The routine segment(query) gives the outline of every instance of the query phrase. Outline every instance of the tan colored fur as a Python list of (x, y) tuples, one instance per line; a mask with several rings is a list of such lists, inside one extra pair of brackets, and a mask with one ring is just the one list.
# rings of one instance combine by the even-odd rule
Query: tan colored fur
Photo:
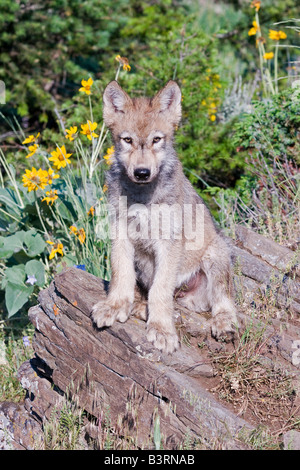
[[(232, 285), (230, 269), (230, 257), (227, 245), (215, 226), (208, 210), (184, 174), (173, 147), (173, 133), (181, 118), (181, 93), (177, 84), (171, 80), (153, 99), (141, 98), (132, 100), (116, 82), (110, 82), (104, 93), (104, 121), (111, 131), (115, 146), (114, 162), (108, 174), (109, 200), (117, 214), (116, 223), (118, 233), (128, 232), (128, 237), (118, 237), (112, 241), (112, 278), (106, 302), (99, 302), (93, 308), (92, 316), (98, 327), (111, 326), (115, 320), (125, 322), (129, 316), (137, 311), (143, 316), (147, 304), (147, 338), (159, 349), (171, 354), (179, 345), (173, 317), (173, 301), (177, 291), (177, 301), (186, 307), (199, 312), (211, 309), (213, 318), (212, 334), (218, 338), (226, 333), (232, 333), (237, 322), (234, 303), (232, 297)], [(205, 216), (197, 231), (203, 233), (191, 250), (181, 218), (175, 215), (169, 239), (162, 237), (145, 237), (136, 230), (136, 224), (142, 220), (144, 209), (171, 207), (176, 205), (180, 208), (191, 207), (193, 219), (198, 204)], [(119, 197), (126, 197), (127, 204), (124, 210), (120, 208)], [(138, 179), (146, 170), (148, 175), (146, 180)], [(123, 217), (127, 210), (127, 218)]]

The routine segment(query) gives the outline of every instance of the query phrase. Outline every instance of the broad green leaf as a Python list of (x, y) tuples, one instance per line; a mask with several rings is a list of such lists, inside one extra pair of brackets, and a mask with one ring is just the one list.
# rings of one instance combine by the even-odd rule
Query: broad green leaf
[(13, 284), (24, 286), (25, 276), (25, 266), (22, 264), (7, 268), (4, 273), (4, 276), (2, 282), (2, 288), (5, 288), (8, 282), (12, 283)]
[(8, 311), (8, 316), (9, 318), (18, 312), (27, 301), (29, 297), (32, 293), (34, 288), (33, 286), (18, 285), (8, 282), (6, 286), (5, 293), (5, 297), (6, 307)]
[(43, 263), (37, 260), (31, 260), (26, 263), (25, 270), (25, 272), (27, 276), (34, 276), (36, 279), (36, 284), (40, 287), (42, 287), (45, 283), (45, 271)]
[(10, 249), (5, 246), (5, 242), (6, 238), (4, 237), (0, 237), (0, 259), (7, 258), (8, 258), (13, 254), (14, 250), (12, 249)]
[(4, 250), (8, 250), (14, 252), (16, 252), (24, 249), (23, 244), (25, 237), (26, 232), (24, 231), (20, 231), (12, 235), (8, 236), (4, 238), (3, 248)]
[(34, 257), (43, 252), (46, 246), (46, 244), (42, 236), (38, 233), (33, 230), (29, 230), (31, 231), (26, 232), (24, 238), (24, 250), (29, 257)]
[(24, 251), (26, 255), (30, 257), (34, 257), (43, 252), (46, 246), (46, 244), (42, 236), (37, 232), (33, 229), (26, 232), (24, 231), (20, 231), (12, 235), (5, 237), (0, 237), (0, 253), (6, 256), (22, 251)]

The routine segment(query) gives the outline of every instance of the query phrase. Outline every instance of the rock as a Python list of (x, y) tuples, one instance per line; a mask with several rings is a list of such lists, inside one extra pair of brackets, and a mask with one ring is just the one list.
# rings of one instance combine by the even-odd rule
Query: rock
[(33, 450), (40, 446), (43, 439), (42, 429), (38, 422), (30, 416), (30, 415), (26, 410), (23, 404), (8, 402), (2, 402), (0, 405), (0, 450)]
[(243, 226), (235, 225), (235, 231), (236, 239), (242, 247), (254, 256), (259, 258), (278, 270), (285, 272), (289, 272), (294, 269), (297, 275), (300, 276), (299, 253), (295, 252), (284, 246), (282, 246), (275, 242)]
[(300, 432), (295, 430), (290, 430), (283, 435), (283, 440), (284, 450), (300, 450)]

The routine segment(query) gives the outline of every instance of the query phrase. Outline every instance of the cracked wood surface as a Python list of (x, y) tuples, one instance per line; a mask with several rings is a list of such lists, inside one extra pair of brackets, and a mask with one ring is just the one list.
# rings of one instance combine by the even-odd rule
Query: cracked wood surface
[[(40, 294), (40, 306), (33, 307), (28, 314), (36, 329), (34, 347), (37, 356), (43, 360), (51, 370), (51, 380), (61, 391), (79, 394), (81, 406), (91, 415), (97, 417), (104, 405), (109, 405), (112, 420), (123, 417), (123, 425), (128, 427), (131, 433), (135, 434), (139, 445), (146, 446), (151, 440), (154, 410), (159, 410), (161, 430), (166, 439), (167, 445), (171, 448), (178, 445), (190, 432), (194, 438), (206, 439), (208, 443), (216, 438), (223, 441), (224, 447), (239, 448), (236, 438), (242, 427), (252, 428), (243, 420), (238, 418), (214, 399), (197, 380), (201, 377), (213, 375), (212, 367), (204, 361), (199, 350), (189, 348), (183, 344), (180, 350), (171, 356), (165, 355), (154, 349), (146, 340), (145, 322), (132, 318), (125, 324), (117, 323), (110, 328), (99, 330), (95, 327), (89, 315), (92, 306), (101, 295), (106, 295), (103, 282), (91, 275), (78, 269), (70, 268), (57, 276), (49, 288)], [(31, 406), (34, 411), (34, 399)]]

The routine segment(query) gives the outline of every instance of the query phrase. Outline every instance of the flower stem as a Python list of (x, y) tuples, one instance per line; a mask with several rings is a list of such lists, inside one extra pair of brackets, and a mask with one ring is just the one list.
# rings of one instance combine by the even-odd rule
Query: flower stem
[(277, 43), (275, 47), (274, 67), (274, 74), (275, 88), (275, 92), (278, 93), (278, 48), (278, 40)]
[(262, 36), (260, 28), (259, 17), (257, 10), (255, 13), (255, 19), (257, 26), (257, 39), (256, 39), (258, 47), (259, 52), (260, 70), (261, 74), (261, 78), (263, 86), (264, 95), (267, 95), (267, 91), (266, 86), (264, 72), (263, 62), (264, 48), (263, 43), (261, 40)]
[(36, 192), (35, 194), (35, 204), (39, 219), (44, 230), (44, 233), (48, 236), (46, 237), (50, 238), (50, 236), (46, 228), (42, 218), (41, 215), (37, 199)]

